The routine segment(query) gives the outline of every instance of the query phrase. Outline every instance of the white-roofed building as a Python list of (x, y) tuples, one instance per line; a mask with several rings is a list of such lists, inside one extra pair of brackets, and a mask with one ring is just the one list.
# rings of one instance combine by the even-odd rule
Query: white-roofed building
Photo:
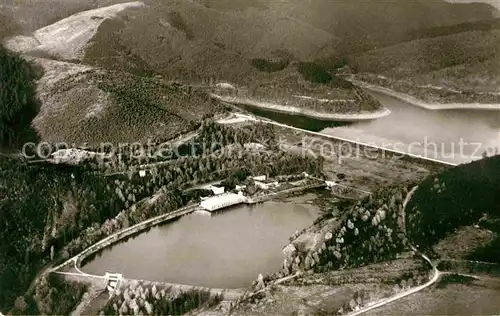
[(204, 209), (208, 211), (213, 211), (231, 206), (243, 203), (247, 200), (243, 195), (239, 194), (229, 193), (225, 193), (223, 194), (207, 198), (200, 203), (200, 206)]
[(213, 184), (210, 188), (215, 195), (223, 194), (225, 192), (225, 188), (223, 186), (221, 187), (215, 186)]
[(325, 184), (329, 187), (333, 187), (337, 185), (337, 183), (333, 181), (325, 181)]
[(251, 178), (255, 181), (266, 181), (267, 178), (266, 175), (262, 175), (260, 176), (254, 176)]
[(245, 185), (236, 185), (235, 188), (238, 192), (243, 191), (245, 189), (246, 189), (247, 186)]

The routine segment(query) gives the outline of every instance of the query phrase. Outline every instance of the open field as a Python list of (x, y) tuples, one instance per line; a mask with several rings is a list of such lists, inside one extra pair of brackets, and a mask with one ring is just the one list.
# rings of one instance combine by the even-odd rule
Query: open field
[(448, 236), (440, 240), (438, 244), (434, 246), (433, 250), (443, 258), (458, 259), (465, 259), (477, 248), (486, 246), (494, 240), (497, 236), (496, 234), (489, 230), (482, 228), (470, 226), (466, 226), (458, 229)]
[(353, 145), (349, 146), (343, 142), (325, 138), (318, 136), (314, 136), (298, 131), (279, 127), (275, 127), (280, 138), (281, 147), (286, 150), (312, 156), (318, 156), (322, 155), (325, 158), (324, 163), (324, 172), (328, 178), (346, 185), (368, 191), (373, 191), (378, 188), (395, 184), (422, 180), (431, 174), (438, 173), (446, 167), (427, 162), (399, 158), (389, 153), (379, 153), (361, 149)]
[[(342, 271), (334, 271), (318, 274), (307, 274), (295, 281), (291, 281), (284, 285), (273, 286), (265, 291), (265, 298), (257, 298), (249, 303), (238, 306), (230, 313), (233, 315), (336, 315), (352, 305), (364, 304), (390, 296), (402, 290), (400, 284), (406, 286), (409, 273), (415, 272), (415, 276), (419, 275), (417, 270), (421, 269), (421, 263), (408, 259), (400, 259), (393, 261), (370, 265), (361, 268)], [(425, 273), (415, 278), (425, 283)], [(200, 311), (200, 315), (206, 311)]]
[(366, 313), (366, 315), (374, 316), (378, 315), (382, 316), (391, 315), (496, 315), (500, 310), (500, 302), (498, 299), (500, 296), (500, 279), (482, 279), (475, 280), (470, 284), (466, 285), (462, 284), (449, 284), (442, 288), (437, 288), (439, 284), (421, 292), (412, 295), (375, 310)]

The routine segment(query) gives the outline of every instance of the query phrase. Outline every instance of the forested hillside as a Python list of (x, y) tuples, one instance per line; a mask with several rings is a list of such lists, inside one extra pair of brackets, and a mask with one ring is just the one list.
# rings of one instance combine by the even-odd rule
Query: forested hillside
[[(500, 218), (500, 156), (488, 158), (452, 169), (430, 178), (421, 183), (407, 207), (406, 218), (408, 237), (421, 247), (429, 247), (458, 228), (477, 224), (481, 218), (495, 222)], [(499, 230), (499, 228), (484, 226), (489, 229)]]
[(40, 59), (35, 60), (44, 68), (45, 74), (38, 83), (38, 91), (42, 103), (41, 110), (34, 121), (34, 126), (43, 140), (54, 142), (65, 142), (79, 146), (87, 145), (91, 146), (106, 142), (118, 143), (123, 142), (131, 143), (136, 141), (145, 142), (149, 139), (159, 139), (166, 140), (187, 132), (195, 130), (203, 120), (224, 110), (220, 105), (212, 101), (206, 93), (183, 85), (178, 85), (156, 78), (137, 75), (126, 72), (108, 71), (76, 64)]
[(0, 148), (5, 147), (12, 147), (16, 145), (22, 145), (22, 141), (36, 137), (31, 127), (31, 122), (40, 107), (36, 94), (34, 81), (41, 75), (32, 65), (20, 57), (9, 52), (0, 46)]
[[(192, 1), (170, 1), (144, 0), (145, 7), (135, 11), (127, 11), (121, 16), (106, 20), (99, 26), (97, 34), (86, 48), (85, 62), (115, 69), (153, 71), (191, 79), (204, 74), (220, 76), (226, 79), (236, 80), (254, 74), (250, 64), (253, 59), (267, 58), (272, 51), (283, 50), (297, 60), (310, 61), (316, 59), (348, 57), (354, 53), (396, 44), (420, 37), (420, 29), (447, 27), (463, 23), (473, 23), (492, 19), (496, 11), (486, 4), (453, 4), (442, 1), (360, 1), (288, 1), (282, 2), (263, 0), (229, 2), (200, 0)], [(23, 2), (5, 6), (0, 11), (15, 21), (22, 21), (21, 33), (27, 34), (76, 12), (126, 2), (122, 0), (101, 0), (85, 3), (78, 1), (52, 0), (37, 4), (36, 17), (33, 3)]]
[[(408, 83), (409, 89), (421, 86), (430, 88), (426, 85), (433, 85), (439, 87), (443, 87), (451, 92), (497, 92), (500, 78), (498, 71), (498, 56), (500, 56), (500, 31), (495, 27), (488, 30), (469, 30), (452, 34), (434, 36), (424, 39), (412, 41), (385, 48), (364, 53), (350, 58), (350, 65), (356, 72), (378, 74), (388, 77), (387, 82), (381, 85), (392, 87), (391, 80), (398, 80), (401, 84)], [(417, 96), (426, 99), (425, 92)]]
[[(2, 242), (0, 246), (0, 309), (5, 310), (11, 305), (16, 297), (26, 291), (28, 285), (50, 256), (50, 247), (59, 242), (64, 245), (76, 232), (81, 231), (93, 222), (100, 222), (107, 218), (114, 216), (121, 208), (118, 198), (105, 187), (109, 184), (106, 179), (86, 174), (82, 168), (68, 168), (45, 165), (38, 166), (24, 164), (16, 158), (0, 157), (1, 182), (0, 187), (0, 238)], [(74, 211), (81, 210), (79, 214)]]
[(443, 1), (416, 0), (412, 1), (401, 0), (391, 1), (362, 0), (346, 1), (333, 1), (315, 0), (306, 2), (298, 0), (284, 2), (270, 1), (271, 5), (322, 30), (326, 30), (341, 40), (340, 44), (335, 47), (340, 53), (349, 55), (353, 53), (382, 47), (409, 40), (415, 31), (423, 28), (447, 26), (468, 22), (480, 21), (493, 18), (495, 10), (491, 6), (482, 3), (454, 4)]
[[(469, 259), (498, 262), (500, 224), (500, 157), (497, 156), (454, 168), (429, 177), (421, 183), (403, 183), (395, 187), (382, 189), (358, 202), (340, 204), (332, 208), (332, 212), (323, 216), (312, 226), (291, 237), (291, 242), (283, 251), (285, 255), (284, 275), (303, 269), (319, 272), (356, 267), (396, 258), (397, 254), (405, 250), (409, 242), (432, 254), (431, 248), (439, 241), (462, 227), (479, 224), (478, 228), (490, 229), (495, 235), (490, 244), (474, 249), (469, 255)], [(415, 185), (419, 185), (406, 207), (403, 214), (403, 200)], [(466, 239), (475, 237), (461, 235)]]

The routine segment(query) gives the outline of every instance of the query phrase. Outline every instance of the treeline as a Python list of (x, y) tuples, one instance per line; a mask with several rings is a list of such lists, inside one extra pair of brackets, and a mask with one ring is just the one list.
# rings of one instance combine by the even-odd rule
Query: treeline
[(271, 73), (273, 72), (277, 72), (283, 70), (289, 65), (290, 61), (286, 59), (277, 61), (274, 61), (266, 59), (252, 59), (251, 61), (251, 65), (260, 71)]
[(197, 131), (197, 135), (190, 140), (180, 144), (174, 142), (158, 141), (149, 143), (125, 144), (117, 148), (119, 144), (113, 144), (114, 148), (110, 146), (101, 148), (86, 148), (88, 150), (104, 154), (104, 158), (96, 157), (87, 163), (91, 167), (106, 172), (114, 172), (126, 170), (130, 170), (134, 171), (140, 165), (152, 164), (171, 161), (183, 158), (216, 155), (228, 145), (238, 145), (242, 146), (247, 143), (265, 143), (262, 145), (274, 148), (276, 144), (276, 135), (273, 126), (261, 123), (237, 128), (215, 123), (214, 121), (208, 120), (201, 123)]
[[(17, 297), (14, 308), (11, 310), (11, 314), (16, 315), (69, 315), (80, 302), (83, 296), (88, 289), (88, 285), (64, 280), (62, 276), (51, 273), (41, 278), (34, 287), (34, 292), (32, 296)], [(36, 303), (33, 298), (36, 297)]]
[(171, 288), (162, 288), (161, 285), (146, 285), (138, 284), (137, 287), (134, 285), (130, 285), (115, 292), (100, 313), (102, 315), (181, 315), (198, 308), (203, 307), (212, 307), (218, 304), (222, 300), (222, 296), (218, 295), (212, 295), (209, 291), (203, 290), (176, 291)]
[(217, 151), (212, 155), (193, 157), (184, 157), (167, 164), (160, 165), (149, 168), (145, 176), (141, 176), (138, 172), (130, 171), (127, 177), (117, 176), (115, 181), (117, 185), (116, 192), (127, 206), (153, 194), (164, 187), (168, 190), (181, 189), (186, 188), (192, 185), (225, 179), (229, 177), (235, 177), (237, 173), (256, 174), (262, 174), (273, 176), (284, 174), (297, 174), (305, 171), (311, 174), (319, 174), (322, 169), (321, 161), (312, 158), (289, 154), (285, 152), (257, 152), (236, 146), (230, 149), (224, 149)]
[[(401, 252), (406, 244), (406, 238), (399, 225), (400, 212), (402, 207), (402, 203), (407, 191), (406, 188), (395, 187), (381, 190), (377, 195), (368, 197), (348, 209), (347, 215), (338, 231), (332, 232), (332, 237), (327, 243), (327, 250), (320, 256), (317, 271), (345, 268), (351, 268), (395, 258), (396, 254)], [(340, 214), (346, 212), (341, 209)]]
[(496, 219), (500, 218), (500, 156), (483, 159), (469, 164), (459, 166), (444, 172), (436, 176), (429, 177), (421, 184), (408, 205), (406, 214), (407, 232), (412, 241), (421, 247), (430, 247), (459, 227), (476, 224), (485, 214), (487, 218)]
[(9, 52), (0, 45), (0, 147), (15, 147), (20, 145), (23, 141), (36, 139), (36, 134), (31, 127), (31, 122), (38, 112), (39, 106), (39, 102), (36, 96), (36, 90), (34, 82), (39, 76), (36, 69), (28, 62), (22, 58)]
[[(353, 268), (376, 262), (392, 259), (405, 248), (407, 241), (401, 226), (401, 210), (404, 197), (407, 192), (406, 186), (383, 189), (375, 195), (366, 197), (361, 201), (352, 203), (346, 202), (335, 207), (339, 209), (315, 222), (315, 226), (302, 231), (291, 237), (292, 242), (290, 248), (295, 249), (286, 259), (287, 263), (284, 268), (285, 275), (301, 269), (308, 270), (312, 269), (316, 272), (321, 272), (349, 268)], [(331, 227), (322, 227), (322, 241), (317, 247), (303, 251), (297, 251), (300, 247), (294, 244), (294, 240), (308, 229), (313, 231), (318, 227), (324, 226), (325, 221), (332, 218), (336, 214), (343, 214), (339, 221), (333, 223)]]

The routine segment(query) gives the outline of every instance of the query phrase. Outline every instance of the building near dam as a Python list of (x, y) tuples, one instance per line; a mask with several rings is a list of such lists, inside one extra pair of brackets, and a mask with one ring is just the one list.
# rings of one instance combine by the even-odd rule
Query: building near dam
[(220, 186), (219, 188), (219, 186), (211, 185), (210, 188), (215, 195), (219, 195), (224, 193), (225, 192), (225, 188), (224, 186)]
[(241, 194), (228, 193), (224, 193), (216, 196), (210, 197), (204, 200), (200, 204), (201, 208), (210, 212), (246, 202), (246, 197)]

